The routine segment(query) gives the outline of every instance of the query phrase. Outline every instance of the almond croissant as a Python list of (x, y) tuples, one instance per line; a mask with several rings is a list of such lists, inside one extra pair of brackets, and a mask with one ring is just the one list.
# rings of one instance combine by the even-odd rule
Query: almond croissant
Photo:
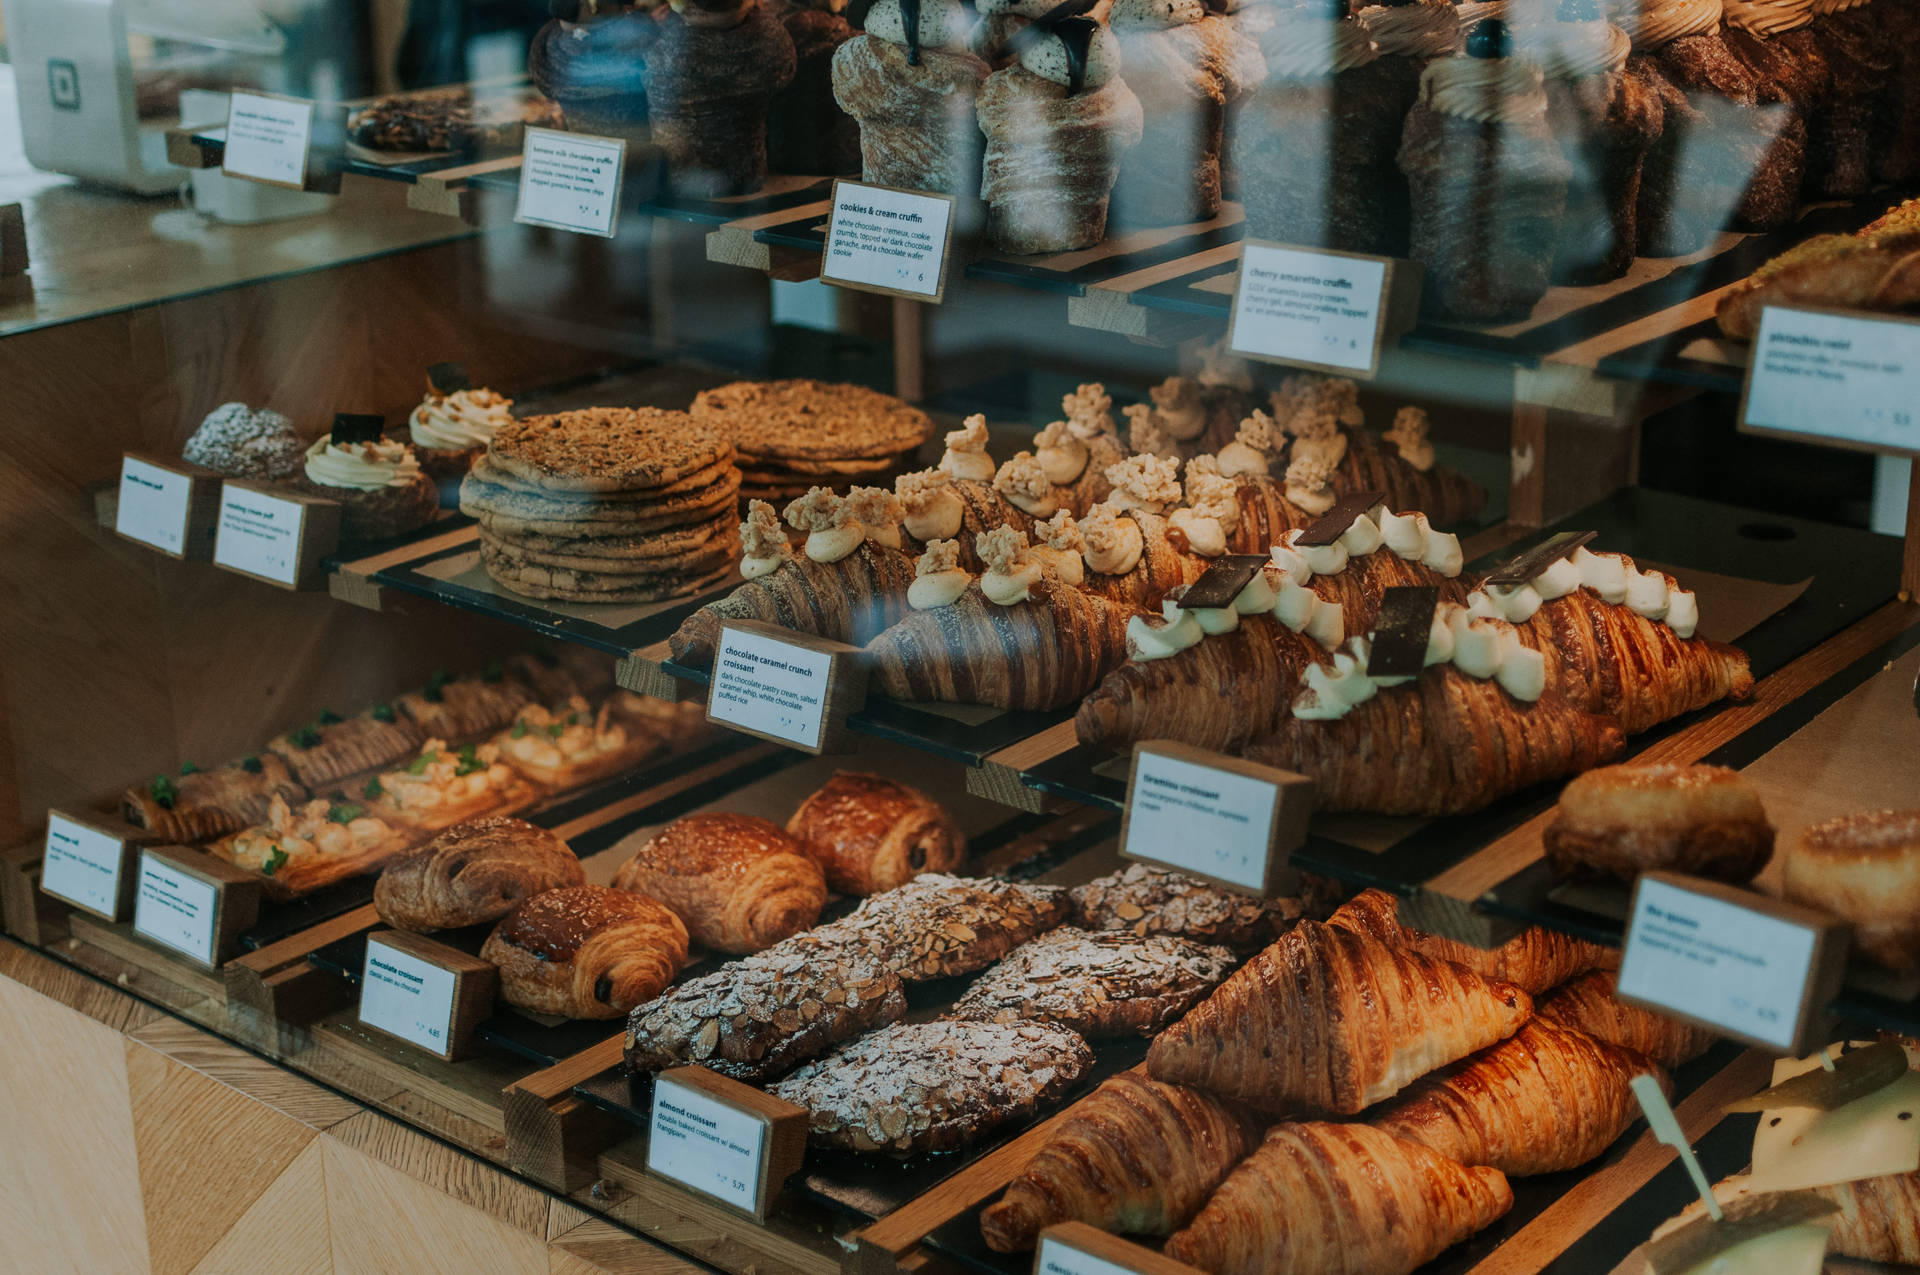
[(1279, 730), (1247, 747), (1246, 757), (1308, 775), (1316, 780), (1316, 799), (1319, 810), (1434, 815), (1476, 810), (1506, 794), (1613, 760), (1624, 750), (1625, 740), (1613, 720), (1593, 714), (1549, 690), (1532, 704), (1513, 699), (1496, 681), (1473, 678), (1450, 664), (1430, 667), (1409, 684), (1384, 689), (1336, 720), (1288, 719)]
[(1259, 1143), (1261, 1121), (1200, 1091), (1153, 1081), (1136, 1070), (1115, 1075), (1065, 1116), (1003, 1197), (982, 1212), (981, 1229), (988, 1246), (999, 1253), (1031, 1251), (1041, 1230), (1064, 1221), (1079, 1220), (1111, 1232), (1169, 1235), (1192, 1218), (1227, 1173)]
[(1369, 1121), (1378, 1129), (1424, 1145), (1464, 1164), (1491, 1166), (1512, 1177), (1571, 1169), (1599, 1155), (1635, 1122), (1641, 1112), (1629, 1084), (1639, 1074), (1652, 1073), (1670, 1095), (1672, 1086), (1664, 1072), (1639, 1055), (1571, 1029), (1535, 1019), (1512, 1038), (1446, 1072), (1424, 1079)]
[(1489, 980), (1456, 965), (1304, 919), (1158, 1038), (1149, 1052), (1147, 1070), (1157, 1080), (1200, 1087), (1269, 1111), (1328, 1111), (1351, 1114), (1391, 1096), (1426, 1073), (1511, 1035), (1532, 1014), (1531, 998), (1518, 987)]
[(872, 689), (895, 699), (986, 704), (1004, 708), (1041, 710), (1061, 707), (1079, 699), (1125, 658), (1126, 624), (1133, 610), (1070, 587), (1049, 573), (1032, 586), (1030, 599), (1003, 607), (988, 600), (975, 583), (950, 605), (912, 612), (867, 644)]
[(1716, 1040), (1715, 1033), (1648, 1010), (1618, 1002), (1614, 995), (1615, 973), (1598, 970), (1564, 985), (1537, 1005), (1541, 1019), (1577, 1029), (1593, 1037), (1633, 1051), (1670, 1069), (1706, 1054)]
[(1420, 1146), (1363, 1125), (1310, 1123), (1277, 1125), (1254, 1154), (1233, 1171), (1191, 1225), (1168, 1240), (1165, 1255), (1215, 1275), (1405, 1275), (1503, 1216), (1513, 1204), (1511, 1189), (1498, 1170), (1463, 1166)]
[(1349, 900), (1328, 919), (1328, 924), (1463, 966), (1487, 978), (1512, 983), (1535, 996), (1590, 970), (1618, 967), (1619, 952), (1535, 925), (1497, 948), (1482, 948), (1408, 927), (1398, 918), (1399, 899), (1383, 890), (1369, 889)]
[(905, 553), (867, 540), (845, 558), (824, 565), (802, 555), (791, 558), (768, 576), (743, 583), (725, 598), (709, 603), (687, 617), (669, 640), (673, 659), (692, 666), (710, 665), (723, 623), (730, 620), (756, 619), (791, 630), (860, 645), (907, 613), (906, 595), (914, 577), (914, 562)]

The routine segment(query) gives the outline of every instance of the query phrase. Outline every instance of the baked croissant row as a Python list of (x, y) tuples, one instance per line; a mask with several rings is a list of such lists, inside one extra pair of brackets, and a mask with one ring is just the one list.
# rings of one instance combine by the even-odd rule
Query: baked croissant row
[(825, 565), (798, 554), (769, 575), (743, 583), (727, 596), (705, 605), (684, 620), (669, 641), (674, 660), (696, 667), (711, 664), (722, 625), (729, 620), (757, 619), (794, 631), (860, 645), (907, 613), (906, 593), (914, 577), (914, 561), (901, 551), (867, 540), (845, 557)]
[(1032, 1250), (1041, 1230), (1064, 1221), (1078, 1220), (1112, 1232), (1166, 1236), (1187, 1223), (1230, 1170), (1258, 1144), (1262, 1126), (1256, 1117), (1198, 1090), (1153, 1081), (1135, 1069), (1109, 1079), (1061, 1120), (1019, 1177), (1010, 1183), (1002, 1199), (982, 1211), (981, 1229), (988, 1246), (999, 1253)]
[(1309, 528), (1316, 520), (1315, 516), (1286, 499), (1281, 481), (1267, 475), (1249, 474), (1240, 476), (1236, 496), (1240, 518), (1228, 534), (1228, 547), (1234, 553), (1265, 553), (1270, 546), (1283, 542), (1288, 531)]
[(1615, 973), (1599, 969), (1560, 987), (1536, 1006), (1539, 1018), (1566, 1026), (1639, 1054), (1667, 1068), (1675, 1068), (1706, 1053), (1716, 1040), (1715, 1033), (1651, 1011), (1619, 1002), (1614, 995)]
[(976, 582), (950, 605), (912, 612), (866, 645), (872, 688), (895, 699), (986, 704), (1004, 708), (1039, 710), (1058, 708), (1078, 700), (1126, 657), (1126, 627), (1131, 609), (1070, 587), (1049, 573), (1032, 586), (1030, 599), (1004, 607), (987, 600)]
[(1834, 1202), (1841, 1209), (1831, 1228), (1828, 1251), (1833, 1255), (1905, 1266), (1920, 1265), (1920, 1172), (1888, 1175), (1814, 1188), (1816, 1193)]
[(1482, 948), (1409, 927), (1398, 918), (1399, 899), (1383, 890), (1369, 888), (1344, 904), (1329, 917), (1327, 923), (1393, 946), (1404, 947), (1466, 967), (1485, 978), (1511, 983), (1536, 996), (1590, 970), (1618, 968), (1619, 952), (1540, 926), (1530, 927), (1497, 948)]
[(1463, 1164), (1491, 1166), (1512, 1177), (1546, 1173), (1577, 1167), (1600, 1154), (1634, 1123), (1641, 1112), (1629, 1084), (1636, 1075), (1652, 1073), (1670, 1096), (1672, 1087), (1666, 1074), (1643, 1057), (1580, 1032), (1535, 1019), (1513, 1037), (1449, 1070), (1420, 1081), (1368, 1122), (1387, 1133), (1422, 1144)]
[(1442, 526), (1469, 520), (1478, 515), (1486, 503), (1486, 491), (1456, 469), (1436, 463), (1424, 470), (1416, 468), (1380, 437), (1364, 429), (1342, 427), (1349, 446), (1331, 478), (1336, 494), (1379, 489), (1386, 493), (1386, 503), (1393, 509), (1417, 509), (1425, 512), (1434, 524)]
[(1614, 720), (1593, 714), (1549, 690), (1530, 705), (1514, 699), (1496, 681), (1473, 678), (1449, 663), (1429, 668), (1409, 684), (1386, 688), (1334, 721), (1288, 718), (1276, 732), (1247, 746), (1246, 757), (1308, 775), (1316, 781), (1316, 802), (1319, 810), (1431, 815), (1467, 812), (1536, 783), (1592, 768), (1620, 756), (1626, 743)]
[(1514, 1202), (1507, 1180), (1495, 1169), (1463, 1166), (1424, 1147), (1362, 1124), (1282, 1124), (1269, 1131), (1261, 1146), (1229, 1175), (1191, 1224), (1168, 1240), (1165, 1255), (1215, 1275), (1405, 1275), (1503, 1216)]
[(1159, 1081), (1196, 1086), (1267, 1111), (1355, 1113), (1392, 1095), (1423, 1075), (1511, 1035), (1532, 1014), (1532, 999), (1516, 986), (1492, 981), (1448, 962), (1380, 943), (1343, 929), (1303, 920), (1220, 986), (1213, 995), (1156, 1039), (1147, 1058), (1148, 1073)]

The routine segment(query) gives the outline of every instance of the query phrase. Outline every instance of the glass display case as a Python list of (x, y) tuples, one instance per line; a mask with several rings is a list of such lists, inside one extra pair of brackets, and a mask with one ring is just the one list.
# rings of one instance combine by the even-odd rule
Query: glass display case
[[(75, 1005), (86, 974), (551, 1193), (555, 1204), (729, 1272), (1368, 1272), (1692, 1270), (1739, 1239), (1736, 1270), (1913, 1263), (1920, 1143), (1896, 1126), (1913, 1077), (1874, 1036), (1920, 1037), (1920, 503), (1905, 500), (1915, 356), (1909, 4), (1273, 4), (695, 0), (670, 5), (161, 7), (8, 0), (0, 81), (0, 372), (7, 412), (2, 903), (12, 978)], [(1651, 1074), (1732, 1214), (1758, 1220), (1639, 1251), (1696, 1197), (1629, 1083)], [(1829, 1041), (1841, 1076), (1723, 1111)], [(1857, 1158), (1828, 1148), (1844, 1127), (1896, 1125)]]

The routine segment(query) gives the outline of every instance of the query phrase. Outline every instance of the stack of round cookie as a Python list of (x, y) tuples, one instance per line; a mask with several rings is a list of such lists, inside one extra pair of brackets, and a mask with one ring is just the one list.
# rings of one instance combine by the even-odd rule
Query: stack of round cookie
[(780, 505), (820, 485), (842, 491), (854, 485), (888, 485), (891, 475), (911, 467), (911, 454), (932, 436), (934, 426), (926, 414), (898, 399), (860, 386), (803, 380), (739, 382), (703, 391), (692, 404), (692, 416), (721, 430), (734, 443), (742, 476), (741, 499), (763, 499)]
[(581, 602), (642, 602), (691, 595), (725, 582), (740, 556), (736, 500), (741, 478), (725, 435), (683, 413), (649, 408), (592, 408), (518, 420), (500, 427), (461, 487), (461, 509), (478, 521), (483, 564), (497, 584), (525, 596)]

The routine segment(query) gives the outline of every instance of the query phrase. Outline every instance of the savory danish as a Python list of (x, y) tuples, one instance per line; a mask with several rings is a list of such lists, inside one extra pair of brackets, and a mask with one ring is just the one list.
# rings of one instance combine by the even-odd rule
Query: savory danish
[(1245, 954), (1268, 945), (1302, 915), (1315, 914), (1318, 890), (1306, 886), (1301, 896), (1266, 901), (1216, 887), (1173, 871), (1135, 863), (1118, 872), (1071, 889), (1076, 924), (1089, 931), (1126, 931), (1141, 936), (1161, 934), (1203, 944), (1217, 944)]
[(591, 884), (548, 891), (525, 901), (506, 915), (486, 940), (479, 955), (500, 969), (500, 993), (509, 1003), (533, 1011), (586, 1019), (612, 1019), (659, 994), (687, 959), (688, 937), (684, 926), (668, 908), (644, 896)]
[(444, 670), (433, 673), (421, 690), (407, 693), (397, 700), (398, 709), (428, 737), (456, 740), (471, 739), (499, 729), (514, 719), (515, 713), (529, 701), (530, 693), (523, 684), (507, 678), (497, 667), (477, 676), (452, 678)]
[(1807, 827), (1798, 845), (1791, 849), (1784, 863), (1783, 887), (1786, 898), (1828, 911), (1853, 924), (1854, 950), (1870, 961), (1902, 973), (1920, 965), (1920, 809), (1863, 812)]
[(611, 700), (595, 712), (584, 698), (575, 696), (552, 708), (532, 703), (520, 709), (509, 728), (496, 735), (492, 741), (507, 764), (534, 783), (549, 790), (562, 790), (584, 785), (629, 769), (661, 749), (666, 741), (634, 733), (613, 717)]
[(1000, 1023), (1050, 1023), (1070, 1028), (1091, 1039), (1128, 1035), (1152, 1036), (1188, 1010), (1230, 974), (1237, 962), (1231, 951), (1164, 936), (1139, 937), (1125, 931), (1094, 934), (1063, 926), (1024, 943), (980, 977), (952, 1008), (951, 1017)]
[(1026, 1116), (1071, 1089), (1091, 1063), (1091, 1050), (1076, 1033), (1061, 1027), (939, 1020), (920, 1024), (895, 1024), (856, 1040), (769, 1087), (773, 1096), (809, 1109), (811, 1142), (820, 1146), (903, 1153), (955, 1150), (999, 1124)]
[(1560, 879), (1631, 881), (1642, 872), (1665, 869), (1743, 885), (1759, 873), (1773, 854), (1774, 831), (1752, 786), (1734, 770), (1722, 766), (1621, 765), (1599, 768), (1576, 777), (1561, 791), (1555, 820), (1543, 832), (1544, 855)]
[(912, 787), (875, 774), (841, 771), (804, 801), (787, 823), (787, 831), (821, 867), (830, 888), (842, 894), (865, 896), (896, 888), (924, 872), (947, 872), (958, 866), (965, 854), (965, 838), (950, 815), (938, 803)]
[(821, 871), (778, 826), (765, 819), (740, 814), (711, 812), (683, 817), (654, 833), (616, 873), (613, 885), (657, 898), (684, 920), (695, 943), (720, 952), (743, 954), (760, 951), (814, 924), (825, 902), (827, 890)]
[(307, 794), (280, 757), (270, 753), (263, 756), (251, 756), (207, 772), (186, 762), (176, 776), (157, 775), (150, 783), (127, 789), (121, 801), (125, 819), (131, 824), (154, 832), (169, 842), (196, 843), (266, 821), (275, 796), (292, 803), (304, 800)]
[(865, 953), (909, 983), (960, 975), (984, 968), (1027, 940), (1066, 921), (1070, 905), (1065, 889), (928, 873), (896, 889), (872, 896), (847, 917), (815, 930), (810, 937), (825, 945), (844, 945)]
[(394, 928), (416, 932), (452, 929), (493, 922), (524, 900), (549, 890), (584, 884), (584, 870), (567, 843), (551, 832), (513, 817), (484, 817), (455, 824), (409, 858), (390, 865), (376, 883), (373, 902), (380, 919)]
[(344, 779), (386, 767), (418, 748), (424, 737), (411, 720), (402, 718), (391, 704), (380, 704), (346, 720), (329, 710), (322, 710), (315, 720), (271, 740), (267, 750), (284, 760), (297, 781), (312, 792)]
[(803, 934), (673, 989), (634, 1010), (629, 1020), (625, 1054), (630, 1067), (646, 1073), (696, 1063), (737, 1080), (758, 1081), (776, 1076), (850, 1038), (899, 1019), (907, 1008), (899, 979), (858, 954), (822, 947)]
[(211, 853), (237, 866), (260, 873), (267, 896), (279, 902), (310, 893), (349, 877), (373, 872), (408, 851), (418, 840), (411, 830), (388, 821), (362, 805), (317, 799), (294, 808), (283, 797), (274, 797), (265, 822), (225, 837), (208, 848)]
[(405, 766), (385, 771), (367, 782), (359, 792), (370, 802), (372, 812), (392, 823), (435, 834), (461, 821), (488, 814), (505, 815), (527, 808), (539, 798), (539, 790), (499, 760), (499, 750), (492, 744), (465, 744), (451, 749), (441, 738), (429, 738), (418, 755)]

